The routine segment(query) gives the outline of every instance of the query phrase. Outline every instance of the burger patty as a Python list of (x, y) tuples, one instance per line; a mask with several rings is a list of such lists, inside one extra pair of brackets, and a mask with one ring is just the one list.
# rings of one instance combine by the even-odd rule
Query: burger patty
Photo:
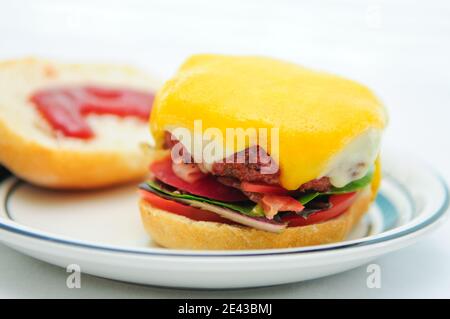
[[(240, 188), (240, 182), (244, 181), (248, 182), (261, 183), (276, 185), (280, 185), (280, 172), (276, 164), (268, 154), (263, 149), (258, 146), (254, 146), (237, 153), (226, 159), (222, 162), (217, 162), (212, 165), (211, 174), (218, 176), (223, 178), (218, 178), (219, 181), (229, 186)], [(326, 192), (330, 190), (332, 186), (328, 177), (321, 177), (321, 178), (310, 181), (300, 186), (297, 192), (306, 192), (311, 191), (322, 192)], [(178, 142), (172, 139), (170, 132), (165, 133), (164, 148), (171, 149)], [(269, 169), (274, 172), (269, 174), (260, 172), (264, 169)], [(252, 201), (254, 196), (247, 194)]]
[[(258, 183), (275, 184), (279, 184), (279, 180), (280, 172), (278, 167), (272, 159), (263, 149), (257, 146), (246, 149), (233, 155), (222, 162), (218, 162), (213, 164), (211, 172), (213, 175), (227, 177), (232, 177), (240, 181), (254, 182)], [(274, 173), (263, 173), (262, 171), (264, 168)]]
[(303, 192), (310, 191), (323, 192), (321, 193), (330, 191), (332, 186), (329, 177), (324, 176), (318, 179), (313, 180), (301, 185), (298, 191)]
[[(275, 164), (274, 163), (268, 154), (257, 147), (253, 149), (252, 148), (244, 150), (245, 159), (245, 163), (236, 163), (228, 161), (213, 164), (211, 173), (217, 176), (224, 177), (218, 179), (228, 185), (238, 188), (238, 184), (243, 181), (276, 185), (280, 185), (280, 172), (277, 166), (276, 169), (276, 173), (266, 174), (261, 173), (261, 170)], [(321, 177), (321, 178), (310, 181), (302, 185), (295, 191), (302, 192), (314, 191), (319, 192), (328, 192), (331, 188), (331, 183), (329, 177)], [(257, 163), (250, 163), (249, 160), (250, 154), (255, 151), (258, 152)]]

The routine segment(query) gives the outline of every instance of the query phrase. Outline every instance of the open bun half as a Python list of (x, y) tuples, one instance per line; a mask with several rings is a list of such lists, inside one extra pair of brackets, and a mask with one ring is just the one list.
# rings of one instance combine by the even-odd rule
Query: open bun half
[(145, 176), (149, 159), (140, 147), (140, 143), (151, 141), (148, 131), (148, 124), (144, 121), (133, 118), (121, 118), (110, 115), (89, 115), (87, 119), (96, 136), (89, 140), (66, 137), (56, 133), (41, 116), (29, 99), (30, 95), (41, 88), (89, 84), (110, 87), (128, 88), (151, 92), (156, 90), (159, 84), (144, 73), (129, 66), (98, 64), (68, 64), (32, 58), (0, 62), (0, 162), (16, 175), (34, 184), (54, 188), (85, 189), (108, 186), (135, 180)]

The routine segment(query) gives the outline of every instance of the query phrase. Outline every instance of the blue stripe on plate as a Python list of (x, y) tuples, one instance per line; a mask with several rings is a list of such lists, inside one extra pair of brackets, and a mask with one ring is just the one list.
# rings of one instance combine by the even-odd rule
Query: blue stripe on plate
[(384, 194), (380, 193), (377, 197), (376, 201), (376, 205), (378, 205), (383, 219), (383, 231), (386, 231), (391, 229), (394, 228), (397, 223), (399, 213), (394, 205), (389, 200)]

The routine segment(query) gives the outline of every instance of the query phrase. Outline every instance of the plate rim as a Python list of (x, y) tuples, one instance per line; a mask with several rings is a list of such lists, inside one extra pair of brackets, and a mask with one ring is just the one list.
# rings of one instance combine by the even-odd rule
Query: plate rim
[[(390, 231), (373, 236), (373, 238), (369, 237), (343, 242), (305, 247), (278, 249), (231, 251), (227, 252), (219, 251), (209, 251), (206, 253), (201, 251), (185, 250), (169, 250), (162, 248), (130, 248), (104, 244), (97, 244), (90, 242), (62, 236), (54, 235), (22, 225), (14, 221), (10, 214), (8, 205), (11, 197), (20, 186), (27, 183), (15, 177), (10, 177), (0, 182), (0, 184), (11, 183), (4, 197), (3, 208), (10, 221), (6, 220), (0, 219), (0, 230), (16, 234), (23, 237), (84, 249), (113, 253), (131, 254), (136, 255), (158, 257), (255, 257), (306, 254), (325, 252), (370, 246), (402, 238), (427, 228), (445, 217), (447, 211), (450, 205), (450, 193), (449, 188), (442, 175), (437, 172), (434, 168), (422, 162), (424, 168), (428, 169), (429, 173), (438, 181), (444, 193), (444, 198), (439, 208), (424, 220), (417, 224), (396, 232)], [(389, 178), (398, 185), (408, 198), (413, 198), (408, 190), (393, 177), (386, 174), (385, 178)]]

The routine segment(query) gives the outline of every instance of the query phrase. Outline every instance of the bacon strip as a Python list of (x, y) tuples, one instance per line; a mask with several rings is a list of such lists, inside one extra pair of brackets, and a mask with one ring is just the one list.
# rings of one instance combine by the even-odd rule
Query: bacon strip
[(280, 211), (290, 211), (298, 213), (302, 211), (304, 207), (300, 202), (289, 196), (275, 195), (271, 195), (267, 194), (262, 197), (260, 202), (265, 214), (266, 218), (271, 219)]
[(179, 177), (181, 179), (191, 184), (205, 177), (206, 176), (199, 168), (196, 164), (192, 164), (178, 163), (172, 162), (172, 169), (175, 175)]

